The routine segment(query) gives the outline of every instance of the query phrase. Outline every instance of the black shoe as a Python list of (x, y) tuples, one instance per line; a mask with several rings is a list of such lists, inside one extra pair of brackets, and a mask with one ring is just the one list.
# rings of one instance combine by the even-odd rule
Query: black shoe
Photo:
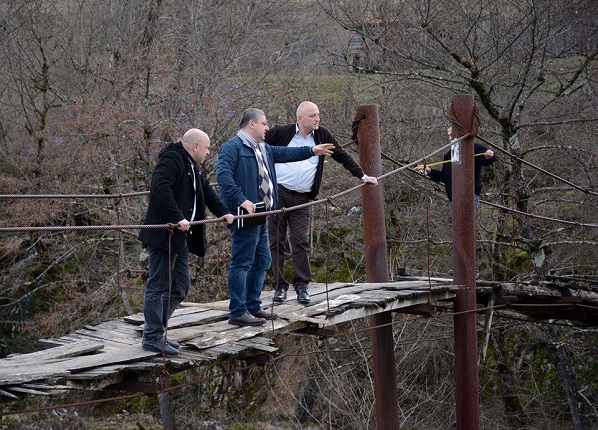
[(179, 354), (179, 350), (173, 347), (167, 343), (164, 343), (162, 341), (151, 343), (142, 343), (143, 350), (160, 353), (166, 355), (173, 356)]
[(233, 325), (244, 326), (258, 326), (262, 325), (266, 323), (266, 319), (262, 318), (257, 318), (252, 315), (248, 312), (238, 317), (229, 318), (228, 323)]
[(261, 309), (255, 312), (251, 312), (252, 315), (257, 318), (262, 318), (266, 320), (274, 320), (278, 318), (278, 314), (264, 310)]
[(310, 302), (309, 294), (307, 292), (306, 288), (302, 288), (298, 290), (297, 295), (297, 301), (301, 304), (309, 304)]
[(166, 339), (166, 343), (176, 349), (180, 349), (180, 345), (177, 341), (169, 339)]
[(275, 292), (274, 296), (273, 297), (273, 301), (277, 303), (282, 303), (287, 297), (287, 289), (286, 289), (282, 287), (278, 287)]

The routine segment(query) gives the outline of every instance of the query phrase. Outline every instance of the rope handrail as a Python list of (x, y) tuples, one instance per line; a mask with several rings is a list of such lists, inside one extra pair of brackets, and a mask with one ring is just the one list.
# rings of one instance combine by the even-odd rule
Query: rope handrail
[[(29, 227), (0, 227), (0, 232), (26, 232), (35, 231), (46, 232), (69, 231), (104, 230), (150, 229), (160, 229), (158, 228), (172, 229), (178, 227), (178, 224), (161, 224), (157, 225), (107, 225), (85, 226), (51, 226)], [(281, 214), (302, 208), (319, 204), (330, 202), (334, 199), (354, 191), (366, 185), (364, 182), (358, 185), (328, 197), (291, 207), (264, 212), (234, 216), (235, 220), (240, 219), (277, 214)], [(469, 133), (436, 150), (424, 157), (398, 169), (388, 172), (376, 179), (381, 179), (410, 167), (444, 150), (453, 144), (469, 136)], [(190, 222), (190, 226), (219, 222), (225, 222), (223, 217)], [(56, 195), (39, 195), (38, 198), (56, 198)], [(103, 195), (96, 195), (102, 198), (120, 196), (118, 195), (111, 196)], [(139, 193), (132, 193), (128, 195), (136, 195)]]
[(101, 199), (122, 198), (146, 195), (150, 193), (149, 191), (143, 191), (141, 192), (137, 192), (114, 194), (27, 194), (23, 195), (13, 194), (0, 194), (0, 199)]
[(588, 189), (571, 182), (563, 178), (529, 162), (511, 153), (481, 136), (477, 135), (476, 138), (491, 146), (499, 151), (504, 154), (513, 159), (537, 170), (551, 177), (569, 185), (574, 188), (587, 194), (597, 196), (598, 192), (592, 191)]
[[(179, 223), (175, 224), (170, 223), (168, 224), (142, 225), (101, 225), (79, 226), (61, 226), (19, 227), (0, 227), (0, 232), (24, 232), (35, 231), (46, 232), (69, 231), (103, 230), (120, 230), (143, 229), (167, 229), (171, 230), (178, 227)], [(224, 222), (225, 218), (221, 217), (219, 218), (212, 218), (198, 221), (194, 221), (190, 223), (191, 226), (196, 225), (220, 222)], [(258, 214), (251, 214), (247, 215), (235, 216), (235, 219), (252, 217), (258, 215)], [(261, 217), (265, 213), (258, 213)]]
[[(107, 225), (85, 226), (51, 226), (29, 227), (0, 227), (0, 232), (24, 232), (37, 231), (46, 232), (69, 231), (104, 230), (160, 229), (158, 228), (172, 229), (177, 228), (179, 224), (160, 224), (158, 225)], [(254, 217), (281, 214), (302, 208), (330, 202), (337, 198), (350, 193), (366, 185), (365, 182), (330, 196), (299, 205), (260, 213), (234, 216), (234, 220)], [(403, 164), (398, 168), (390, 171), (378, 177), (379, 180), (404, 170), (416, 171), (411, 168), (425, 161), (429, 158), (444, 151), (456, 143), (471, 136), (470, 132), (461, 137), (457, 138), (428, 154), (408, 164), (404, 164), (391, 160), (396, 164)], [(135, 196), (148, 194), (150, 191), (108, 195), (86, 195), (82, 194), (64, 195), (30, 195), (26, 196), (16, 195), (0, 195), (0, 198), (113, 198)], [(483, 200), (480, 201), (484, 204), (529, 217), (581, 227), (598, 228), (597, 224), (575, 222), (537, 215), (523, 212)], [(571, 186), (581, 191), (595, 195), (598, 193), (586, 189), (557, 176), (521, 159), (480, 136), (474, 136), (511, 157), (518, 159), (532, 167), (566, 183)], [(224, 222), (224, 217), (190, 222), (191, 226), (211, 223)], [(451, 160), (444, 160), (441, 162), (424, 164), (429, 167), (445, 163)]]
[(533, 214), (524, 212), (501, 205), (484, 200), (480, 200), (480, 202), (490, 206), (492, 206), (502, 210), (514, 213), (528, 217), (538, 219), (554, 222), (581, 227), (594, 228), (598, 228), (598, 224), (585, 223), (570, 221)]

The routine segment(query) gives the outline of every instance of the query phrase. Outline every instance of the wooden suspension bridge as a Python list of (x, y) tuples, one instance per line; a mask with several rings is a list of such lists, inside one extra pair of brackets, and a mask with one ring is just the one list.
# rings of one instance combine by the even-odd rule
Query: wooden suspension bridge
[[(210, 364), (218, 360), (239, 359), (263, 363), (278, 353), (277, 338), (289, 333), (322, 334), (326, 330), (333, 334), (336, 325), (389, 311), (433, 316), (436, 306), (448, 306), (461, 286), (454, 285), (450, 278), (405, 277), (397, 281), (381, 283), (356, 283), (310, 284), (311, 303), (307, 306), (298, 304), (291, 290), (286, 302), (273, 308), (280, 318), (259, 327), (239, 327), (228, 324), (228, 301), (205, 303), (184, 302), (169, 321), (168, 337), (181, 343), (181, 354), (164, 359), (160, 354), (142, 350), (141, 343), (143, 314), (132, 315), (93, 326), (88, 326), (57, 339), (45, 339), (39, 342), (47, 348), (27, 354), (15, 354), (0, 360), (0, 402), (14, 402), (31, 395), (47, 396), (82, 390), (119, 390), (154, 394), (160, 391), (161, 385), (155, 381), (165, 368), (170, 373)], [(535, 319), (569, 319), (585, 325), (598, 326), (598, 290), (589, 288), (576, 289), (552, 281), (543, 285), (513, 284), (479, 281), (477, 288), (478, 305), (484, 307), (493, 304), (498, 307), (507, 307)], [(262, 298), (265, 304), (271, 303), (273, 291), (263, 291)]]
[[(60, 338), (39, 341), (50, 348), (27, 354), (16, 354), (0, 360), (0, 401), (17, 400), (24, 395), (46, 395), (81, 390), (117, 389), (151, 393), (159, 392), (159, 384), (139, 381), (152, 381), (163, 371), (165, 363), (169, 372), (180, 371), (226, 359), (263, 360), (277, 353), (276, 340), (278, 336), (292, 332), (316, 333), (341, 323), (388, 311), (419, 312), (429, 303), (452, 299), (457, 288), (447, 280), (413, 280), (407, 281), (367, 284), (338, 283), (328, 285), (310, 284), (311, 303), (307, 306), (298, 304), (291, 291), (287, 302), (275, 306), (275, 311), (280, 315), (278, 319), (258, 327), (239, 327), (228, 324), (228, 301), (209, 303), (184, 303), (173, 315), (169, 322), (168, 337), (181, 343), (181, 352), (178, 356), (162, 358), (161, 354), (142, 350), (141, 343), (143, 314), (137, 314), (93, 326), (88, 326)], [(265, 303), (271, 303), (273, 291), (264, 291), (261, 298)]]

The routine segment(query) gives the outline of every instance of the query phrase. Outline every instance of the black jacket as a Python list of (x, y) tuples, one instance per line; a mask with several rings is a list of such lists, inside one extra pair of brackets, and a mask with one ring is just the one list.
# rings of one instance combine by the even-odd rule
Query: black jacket
[[(452, 172), (450, 158), (451, 160), (451, 151), (449, 150), (442, 159), (449, 162), (442, 165), (442, 170), (432, 169), (429, 175), (430, 179), (436, 182), (444, 183), (445, 187), (445, 191), (449, 200), (452, 201)], [(483, 156), (478, 156), (474, 158), (474, 177), (475, 195), (479, 196), (481, 192), (482, 186), (481, 170), (483, 166), (488, 166), (492, 164), (496, 161), (496, 154), (492, 158), (487, 159)], [(487, 149), (481, 144), (475, 141), (474, 146), (474, 155), (477, 154), (485, 153)]]
[[(205, 220), (206, 206), (218, 217), (230, 213), (211, 186), (206, 178), (200, 173), (199, 166), (194, 163), (180, 142), (168, 144), (159, 154), (159, 160), (152, 174), (150, 197), (148, 208), (143, 225), (152, 225), (175, 224), (184, 219), (190, 220), (193, 211), (194, 193), (196, 200), (196, 212), (194, 221)], [(205, 226), (201, 224), (192, 227), (187, 233), (175, 228), (172, 235), (172, 252), (177, 253), (183, 250), (186, 241), (190, 252), (199, 255), (205, 255)], [(139, 239), (143, 244), (168, 249), (168, 244), (170, 233), (166, 228), (141, 229)], [(196, 190), (194, 191), (191, 163), (193, 163), (196, 177)]]
[[(340, 163), (354, 176), (360, 179), (363, 177), (364, 173), (361, 167), (355, 161), (340, 145), (329, 131), (325, 128), (321, 126), (314, 132), (314, 140), (316, 145), (327, 143), (331, 143), (336, 146), (331, 156), (335, 161)], [(265, 141), (272, 146), (288, 146), (296, 133), (296, 123), (281, 125), (276, 125), (266, 133)], [(319, 159), (315, 177), (310, 194), (310, 199), (316, 199), (319, 192), (322, 180), (324, 163), (325, 156), (320, 156)]]

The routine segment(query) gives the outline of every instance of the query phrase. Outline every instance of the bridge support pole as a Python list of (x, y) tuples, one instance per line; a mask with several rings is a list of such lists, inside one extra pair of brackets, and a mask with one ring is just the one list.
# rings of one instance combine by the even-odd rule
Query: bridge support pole
[[(479, 430), (479, 395), (477, 347), (476, 302), (476, 277), (475, 272), (476, 262), (474, 192), (474, 137), (468, 137), (453, 146), (451, 155), (452, 189), (453, 282), (457, 285), (466, 285), (466, 289), (457, 291), (454, 301), (454, 319), (455, 375), (456, 429), (461, 430)], [(450, 111), (453, 137), (457, 138), (469, 133), (476, 134), (479, 121), (473, 95), (458, 95), (452, 98)]]
[[(393, 333), (391, 312), (384, 312), (370, 317), (370, 324), (375, 327), (372, 331), (372, 354), (375, 389), (377, 430), (396, 430), (400, 428), (399, 420)], [(376, 187), (362, 187), (362, 200), (366, 262), (366, 274), (368, 282), (389, 282), (388, 260), (387, 256), (383, 184), (381, 183)], [(379, 177), (382, 173), (378, 109), (377, 105), (357, 106), (357, 117), (363, 118), (359, 124), (358, 135), (360, 163), (367, 175)]]

